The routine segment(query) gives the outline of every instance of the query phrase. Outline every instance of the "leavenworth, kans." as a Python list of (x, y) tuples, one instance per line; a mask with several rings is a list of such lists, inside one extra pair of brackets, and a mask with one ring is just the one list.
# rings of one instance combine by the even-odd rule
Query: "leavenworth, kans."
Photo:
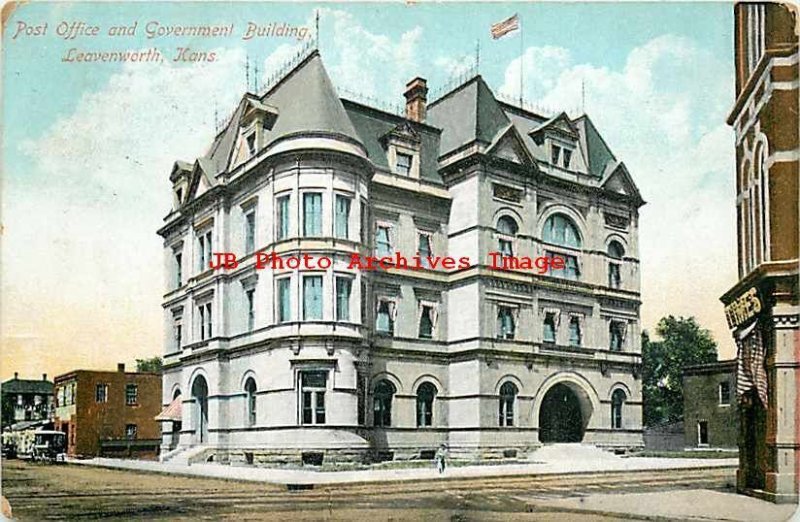
[[(584, 442), (621, 451), (642, 447), (638, 210), (644, 203), (624, 164), (611, 152), (588, 116), (540, 115), (498, 100), (479, 74), (428, 104), (426, 80), (416, 77), (407, 84), (405, 115), (396, 115), (337, 96), (317, 49), (305, 52), (296, 66), (263, 93), (247, 93), (204, 156), (191, 162), (177, 161), (170, 173), (174, 201), (161, 229), (168, 286), (162, 302), (165, 332), (161, 459), (176, 462), (274, 463), (429, 458), (444, 443), (451, 457), (489, 458), (526, 455), (545, 442)], [(468, 267), (377, 270), (348, 268), (352, 254), (381, 257), (396, 253), (475, 259)], [(483, 263), (489, 252), (564, 259), (564, 269), (541, 274), (528, 270), (495, 270)], [(327, 270), (255, 270), (257, 253), (263, 251), (289, 256), (328, 256), (334, 262)], [(233, 252), (239, 261), (237, 268), (211, 270), (208, 263), (215, 252)]]

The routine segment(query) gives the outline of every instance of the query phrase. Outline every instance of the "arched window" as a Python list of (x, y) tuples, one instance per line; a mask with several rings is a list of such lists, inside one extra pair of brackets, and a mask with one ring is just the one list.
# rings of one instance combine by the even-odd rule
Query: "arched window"
[(396, 392), (395, 386), (387, 380), (381, 380), (375, 386), (373, 394), (373, 405), (374, 415), (373, 424), (377, 427), (388, 427), (392, 425), (391, 416), (393, 396)]
[(515, 384), (511, 382), (505, 382), (500, 389), (499, 418), (499, 426), (514, 426), (514, 407), (518, 390)]
[(624, 247), (617, 241), (611, 241), (608, 246), (608, 255), (611, 260), (608, 264), (608, 286), (612, 288), (619, 288), (621, 285), (620, 266), (620, 262), (612, 260), (622, 260), (624, 256)]
[(173, 400), (177, 399), (181, 394), (180, 388), (176, 388), (173, 394)]
[(256, 423), (256, 389), (257, 389), (255, 380), (251, 377), (246, 380), (244, 388), (246, 393), (246, 396), (247, 423), (251, 426)]
[(545, 222), (543, 233), (543, 240), (549, 243), (574, 248), (581, 248), (581, 240), (578, 228), (572, 220), (568, 216), (558, 213), (550, 216)]
[(502, 236), (506, 236), (498, 238), (498, 251), (504, 256), (513, 256), (513, 239), (516, 235), (519, 228), (515, 220), (509, 216), (501, 216), (497, 223), (497, 232)]
[(433, 409), (434, 401), (437, 391), (435, 386), (429, 382), (425, 382), (420, 385), (417, 391), (416, 403), (417, 411), (417, 427), (428, 427), (433, 425)]
[(611, 427), (614, 429), (621, 429), (623, 425), (623, 408), (626, 398), (625, 391), (618, 389), (612, 393), (611, 410)]

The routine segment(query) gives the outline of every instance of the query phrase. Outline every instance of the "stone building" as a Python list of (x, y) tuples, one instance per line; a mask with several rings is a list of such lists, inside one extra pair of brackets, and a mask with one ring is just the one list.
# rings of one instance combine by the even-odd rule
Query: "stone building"
[[(164, 240), (167, 289), (163, 302), (165, 330), (163, 444), (166, 458), (263, 463), (274, 461), (417, 458), (447, 443), (453, 456), (487, 458), (525, 454), (544, 442), (581, 441), (619, 450), (642, 446), (641, 419), (638, 211), (643, 202), (624, 164), (613, 155), (588, 116), (543, 116), (498, 100), (479, 74), (428, 104), (426, 81), (417, 77), (406, 86), (406, 115), (395, 115), (337, 95), (318, 52), (313, 49), (263, 94), (246, 94), (205, 155), (190, 163), (177, 160), (172, 170), (173, 206), (159, 232)], [(561, 259), (565, 267), (546, 271), (491, 268), (490, 253)], [(313, 263), (256, 269), (258, 259), (272, 253), (287, 258), (308, 254)], [(395, 256), (377, 270), (353, 264), (353, 256)], [(212, 253), (235, 253), (239, 264), (211, 270)], [(318, 266), (321, 258), (331, 259), (331, 266)]]
[(798, 139), (798, 39), (796, 33), (796, 10), (778, 3), (738, 3), (734, 6), (735, 42), (736, 101), (727, 121), (734, 128), (736, 139), (736, 202), (739, 280), (722, 298), (730, 327), (739, 346), (739, 364), (737, 391), (741, 398), (740, 463), (737, 481), (739, 490), (780, 502), (797, 502), (800, 474), (800, 422), (798, 418), (798, 384), (800, 377), (800, 340), (798, 329), (798, 250), (800, 214), (798, 209), (800, 149)]
[(683, 372), (683, 384), (684, 414), (683, 418), (684, 434), (684, 448), (700, 448), (734, 449), (738, 447), (739, 415), (735, 395), (736, 360), (730, 360), (684, 367)]
[(126, 372), (123, 364), (119, 364), (117, 371), (75, 370), (55, 377), (56, 410), (54, 428), (67, 434), (67, 454), (71, 456), (95, 456), (99, 455), (118, 456), (156, 457), (159, 451), (161, 433), (158, 424), (154, 418), (160, 409), (161, 394), (161, 375), (154, 373)]

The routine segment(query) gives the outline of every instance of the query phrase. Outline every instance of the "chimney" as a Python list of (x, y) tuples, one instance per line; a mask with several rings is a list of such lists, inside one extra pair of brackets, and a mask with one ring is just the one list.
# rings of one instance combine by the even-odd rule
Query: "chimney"
[(118, 363), (117, 366), (117, 371), (120, 372), (124, 373), (125, 371), (125, 364), (123, 363)]
[(14, 372), (14, 378), (15, 380), (18, 379), (18, 372)]
[(43, 381), (47, 381), (47, 374), (45, 373), (42, 374), (42, 379)]
[(404, 95), (406, 99), (406, 118), (416, 122), (423, 122), (426, 118), (426, 105), (428, 89), (426, 80), (420, 77), (416, 77), (407, 84)]

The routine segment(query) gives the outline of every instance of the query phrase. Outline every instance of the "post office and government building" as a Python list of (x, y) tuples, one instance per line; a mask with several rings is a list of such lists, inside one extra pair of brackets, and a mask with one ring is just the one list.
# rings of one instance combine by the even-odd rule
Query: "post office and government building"
[[(426, 81), (417, 77), (407, 84), (403, 117), (338, 96), (316, 50), (312, 50), (263, 94), (246, 94), (205, 155), (192, 162), (176, 161), (171, 173), (173, 205), (161, 230), (168, 289), (163, 299), (165, 347), (161, 454), (167, 459), (183, 456), (235, 463), (416, 458), (446, 443), (452, 457), (481, 458), (524, 455), (545, 442), (581, 442), (622, 450), (642, 446), (638, 209), (644, 204), (624, 164), (610, 150), (588, 117), (543, 116), (498, 100), (479, 74), (429, 103)], [(258, 252), (329, 257), (334, 262), (328, 269), (255, 269)], [(564, 259), (561, 270), (499, 270), (488, 267), (490, 253)], [(424, 268), (352, 269), (351, 255), (387, 257), (396, 253), (423, 258)], [(209, 269), (209, 262), (215, 252), (234, 252), (240, 263), (234, 268)], [(436, 258), (470, 258), (469, 267), (444, 268)]]

